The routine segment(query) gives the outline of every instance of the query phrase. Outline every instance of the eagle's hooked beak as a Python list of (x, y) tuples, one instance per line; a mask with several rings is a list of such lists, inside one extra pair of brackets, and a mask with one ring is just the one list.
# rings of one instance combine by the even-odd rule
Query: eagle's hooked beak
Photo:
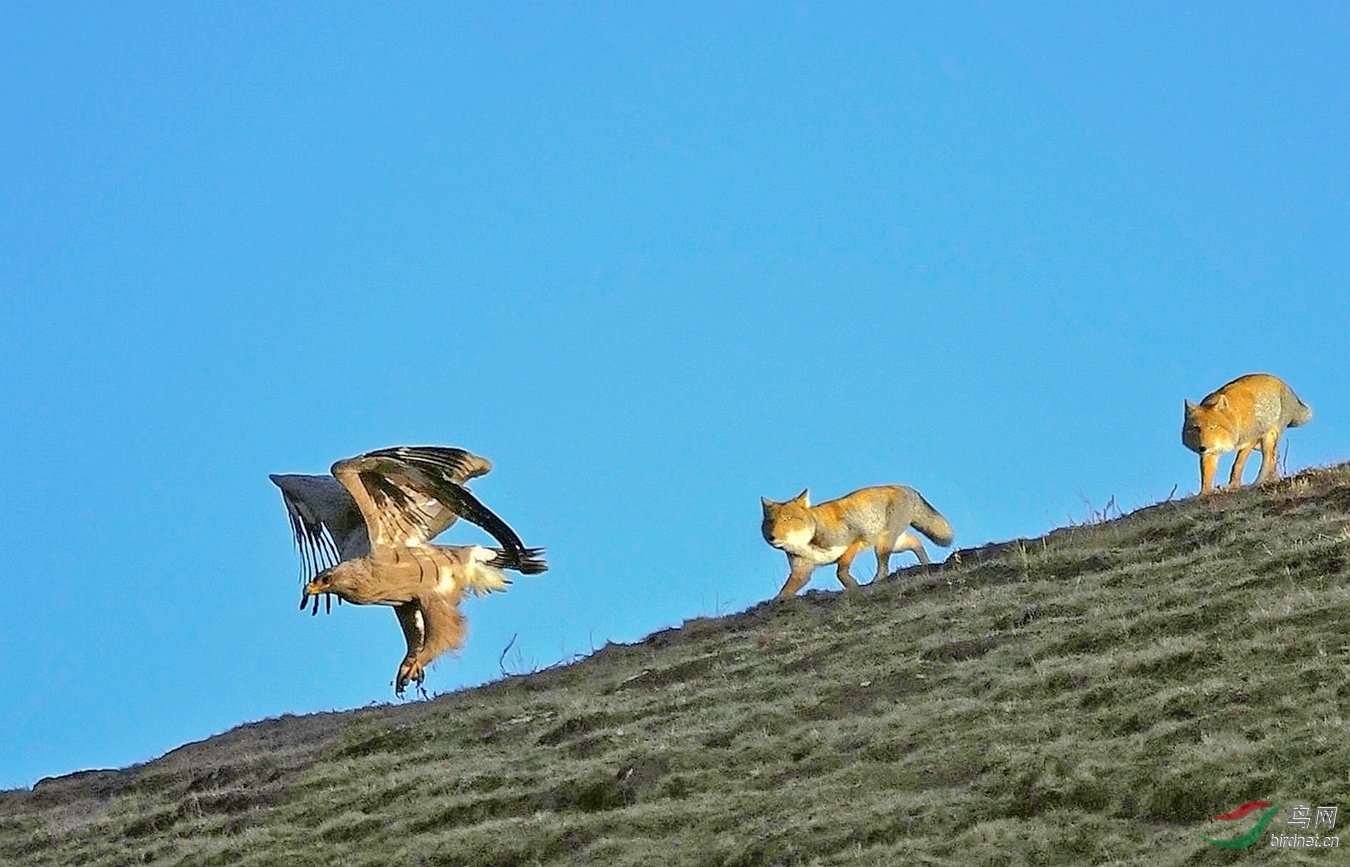
[[(302, 598), (300, 604), (300, 610), (303, 611), (308, 603), (313, 599), (312, 615), (317, 615), (319, 606), (318, 597), (324, 592), (317, 581), (311, 581), (305, 587), (302, 593)], [(331, 608), (331, 598), (329, 602)]]

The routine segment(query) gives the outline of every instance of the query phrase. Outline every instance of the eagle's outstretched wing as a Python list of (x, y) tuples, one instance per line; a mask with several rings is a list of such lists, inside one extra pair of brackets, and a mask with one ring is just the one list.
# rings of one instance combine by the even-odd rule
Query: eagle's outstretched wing
[(484, 529), (502, 545), (501, 566), (532, 575), (546, 569), (536, 550), (527, 549), (516, 533), (463, 486), (463, 481), (477, 474), (474, 455), (459, 449), (436, 447), (395, 447), (370, 452), (334, 463), (331, 473), (351, 495), (365, 521), (372, 548), (423, 546), (448, 525), (444, 513), (456, 514)]
[[(331, 475), (271, 474), (270, 478), (281, 491), (297, 547), (301, 554), (305, 582), (309, 581), (321, 571), (341, 561), (363, 556), (370, 552), (370, 539), (362, 512), (346, 487)], [(493, 465), (486, 459), (463, 449), (435, 449), (452, 459), (452, 469), (447, 471), (448, 478), (461, 485), (488, 472)], [(429, 539), (445, 530), (458, 518), (457, 513), (441, 504), (432, 502), (425, 509)]]

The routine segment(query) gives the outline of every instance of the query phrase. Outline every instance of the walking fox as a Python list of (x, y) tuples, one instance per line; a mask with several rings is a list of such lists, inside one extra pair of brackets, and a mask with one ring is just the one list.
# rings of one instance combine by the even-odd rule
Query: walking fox
[(1205, 397), (1198, 406), (1186, 399), (1182, 438), (1183, 445), (1200, 455), (1201, 495), (1211, 494), (1219, 454), (1237, 450), (1226, 489), (1233, 490), (1240, 486), (1243, 467), (1252, 449), (1260, 443), (1262, 458), (1257, 484), (1277, 479), (1276, 448), (1284, 429), (1304, 424), (1312, 418), (1312, 409), (1301, 401), (1287, 384), (1274, 376), (1266, 374), (1250, 374), (1238, 378)]
[(896, 551), (913, 550), (921, 563), (928, 564), (930, 560), (920, 540), (905, 530), (912, 526), (938, 545), (949, 546), (955, 537), (950, 523), (915, 490), (906, 486), (878, 486), (860, 489), (838, 499), (810, 506), (806, 489), (794, 499), (779, 503), (762, 497), (763, 513), (762, 534), (770, 545), (786, 552), (790, 568), (788, 579), (776, 598), (791, 599), (805, 585), (816, 567), (837, 562), (837, 577), (847, 589), (859, 586), (848, 570), (856, 555), (865, 547), (873, 547), (877, 557), (876, 581), (888, 575), (890, 555)]

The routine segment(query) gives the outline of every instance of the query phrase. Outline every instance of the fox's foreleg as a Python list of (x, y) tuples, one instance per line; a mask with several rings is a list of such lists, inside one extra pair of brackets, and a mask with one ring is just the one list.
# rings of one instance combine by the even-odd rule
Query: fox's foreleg
[(808, 581), (817, 564), (807, 559), (791, 554), (787, 555), (790, 568), (790, 573), (785, 584), (777, 595), (776, 599), (783, 600), (794, 598), (797, 593)]
[(868, 546), (865, 539), (857, 539), (848, 546), (838, 559), (836, 573), (838, 579), (846, 589), (852, 589), (858, 586), (850, 571), (851, 564), (861, 550)]
[(1235, 490), (1240, 487), (1243, 470), (1247, 460), (1255, 446), (1254, 442), (1240, 446), (1235, 456), (1226, 490)]
[(1201, 454), (1199, 458), (1200, 464), (1201, 487), (1200, 493), (1203, 497), (1213, 492), (1213, 481), (1217, 468), (1219, 454), (1212, 452)]

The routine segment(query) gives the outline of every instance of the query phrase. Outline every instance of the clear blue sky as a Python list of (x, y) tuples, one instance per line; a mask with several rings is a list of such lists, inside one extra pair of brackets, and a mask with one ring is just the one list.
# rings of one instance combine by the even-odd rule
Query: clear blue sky
[[(469, 645), (433, 666), (426, 685), (434, 693), (491, 680), (513, 634), (512, 670), (526, 670), (705, 615), (741, 610), (774, 595), (786, 575), (785, 559), (759, 538), (759, 496), (831, 498), (871, 483), (915, 485), (956, 525), (958, 546), (1038, 534), (1115, 500), (1127, 510), (1198, 488), (1197, 458), (1179, 444), (1182, 404), (1247, 371), (1278, 373), (1317, 411), (1313, 423), (1288, 435), (1290, 468), (1350, 459), (1350, 198), (1350, 15), (1341, 4), (876, 4), (651, 5), (7, 4), (0, 6), (0, 421), (6, 547), (0, 578), (0, 789), (83, 768), (124, 766), (257, 718), (387, 702), (403, 641), (390, 611), (344, 606), (316, 619), (298, 612), (298, 562), (271, 472), (324, 472), (335, 459), (393, 444), (462, 445), (497, 465), (473, 489), (532, 545), (547, 546), (551, 571), (467, 606)], [(446, 542), (487, 539), (459, 524)], [(838, 587), (825, 569), (810, 587)]]

